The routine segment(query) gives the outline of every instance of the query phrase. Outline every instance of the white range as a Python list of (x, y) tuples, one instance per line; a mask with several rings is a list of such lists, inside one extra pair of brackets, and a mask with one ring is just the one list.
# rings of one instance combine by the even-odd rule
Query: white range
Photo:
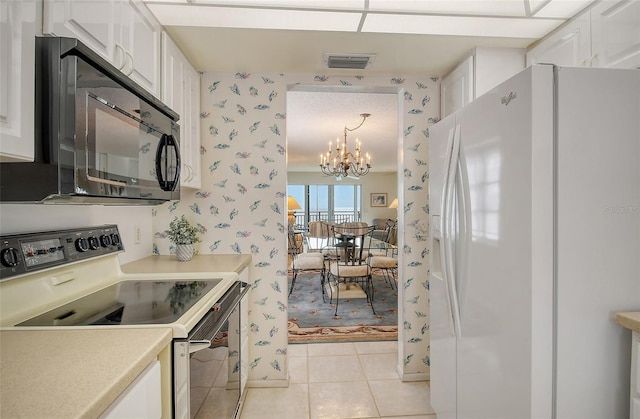
[(171, 328), (173, 335), (172, 363), (173, 391), (174, 417), (189, 417), (189, 353), (220, 345), (221, 337), (229, 351), (229, 363), (234, 362), (229, 368), (229, 389), (236, 389), (239, 404), (242, 387), (246, 384), (247, 368), (240, 363), (240, 337), (228, 332), (230, 322), (237, 322), (232, 330), (240, 330), (240, 303), (249, 288), (246, 282), (240, 280), (238, 272), (164, 272), (124, 274), (118, 260), (118, 253), (124, 251), (116, 225), (103, 226), (0, 236), (0, 330), (56, 330), (125, 328), (130, 329)]

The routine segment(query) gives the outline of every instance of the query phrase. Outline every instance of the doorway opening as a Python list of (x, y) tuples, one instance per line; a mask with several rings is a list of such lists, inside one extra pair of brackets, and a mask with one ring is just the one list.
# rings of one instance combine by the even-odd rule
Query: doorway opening
[[(362, 221), (370, 225), (385, 219), (397, 220), (397, 209), (388, 207), (402, 189), (403, 177), (397, 174), (402, 171), (398, 154), (402, 147), (402, 95), (400, 89), (387, 87), (321, 86), (307, 86), (295, 85), (288, 88), (287, 97), (287, 194), (293, 196), (302, 208), (295, 210), (295, 228), (303, 234), (308, 230), (308, 224), (314, 217), (340, 223), (339, 217), (345, 210), (357, 221)], [(397, 288), (378, 271), (374, 277), (374, 303), (376, 314), (354, 296), (345, 303), (341, 297), (338, 316), (334, 316), (327, 295), (323, 297), (319, 272), (298, 274), (296, 288), (289, 298), (289, 342), (295, 342), (297, 336), (309, 334), (317, 334), (319, 330), (331, 340), (331, 327), (344, 341), (352, 331), (356, 340), (363, 340), (362, 336), (355, 337), (363, 328), (374, 329), (370, 340), (397, 340), (398, 312), (401, 308)], [(321, 153), (326, 152), (329, 142), (335, 142), (342, 134), (344, 127), (354, 127), (360, 122), (362, 113), (372, 114), (358, 131), (349, 134), (349, 144), (354, 145), (358, 137), (362, 151), (371, 154), (371, 171), (366, 176), (338, 178), (322, 174), (319, 166)], [(387, 196), (386, 206), (373, 205), (370, 196)], [(399, 265), (403, 252), (396, 252)], [(402, 226), (398, 225), (396, 235), (402, 234)], [(332, 312), (325, 318), (321, 318), (323, 312)]]

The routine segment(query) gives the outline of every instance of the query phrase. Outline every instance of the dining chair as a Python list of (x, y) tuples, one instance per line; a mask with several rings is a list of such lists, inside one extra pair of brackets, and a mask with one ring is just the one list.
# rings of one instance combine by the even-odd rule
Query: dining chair
[(308, 224), (308, 231), (307, 236), (308, 250), (311, 252), (321, 252), (328, 244), (330, 236), (329, 225), (326, 221), (310, 221)]
[(346, 290), (353, 286), (360, 287), (365, 294), (375, 316), (375, 311), (373, 303), (374, 291), (370, 266), (366, 263), (369, 256), (369, 247), (371, 243), (371, 236), (375, 226), (369, 226), (365, 223), (344, 223), (331, 226), (333, 241), (333, 252), (329, 253), (331, 257), (328, 262), (327, 281), (331, 304), (335, 293), (335, 317), (338, 313), (341, 283)]
[(321, 252), (305, 252), (302, 247), (298, 245), (296, 234), (292, 226), (289, 226), (288, 233), (290, 268), (292, 272), (292, 278), (289, 293), (290, 296), (294, 288), (297, 277), (300, 271), (320, 272), (321, 276), (321, 286), (324, 300), (325, 269), (324, 258)]
[(390, 284), (391, 288), (397, 289), (397, 270), (398, 266), (397, 251), (397, 247), (392, 243), (396, 237), (397, 225), (397, 221), (388, 219), (381, 239), (372, 238), (372, 242), (370, 248), (368, 261), (367, 261), (373, 272), (378, 271), (382, 272), (386, 282)]

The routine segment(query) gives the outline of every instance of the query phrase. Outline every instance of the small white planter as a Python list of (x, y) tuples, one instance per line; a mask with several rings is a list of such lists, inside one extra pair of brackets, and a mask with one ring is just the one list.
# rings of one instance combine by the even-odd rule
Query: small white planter
[(178, 261), (190, 261), (192, 258), (194, 254), (194, 249), (193, 244), (177, 244), (176, 247), (176, 257)]

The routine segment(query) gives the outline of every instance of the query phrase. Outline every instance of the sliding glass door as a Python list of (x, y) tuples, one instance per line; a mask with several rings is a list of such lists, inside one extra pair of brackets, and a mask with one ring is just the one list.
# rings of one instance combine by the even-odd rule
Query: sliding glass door
[(361, 185), (287, 185), (287, 195), (294, 197), (301, 207), (301, 209), (295, 211), (296, 220), (295, 225), (302, 227), (307, 226), (310, 221), (316, 221), (321, 220), (339, 223), (349, 221), (361, 221), (362, 203)]

